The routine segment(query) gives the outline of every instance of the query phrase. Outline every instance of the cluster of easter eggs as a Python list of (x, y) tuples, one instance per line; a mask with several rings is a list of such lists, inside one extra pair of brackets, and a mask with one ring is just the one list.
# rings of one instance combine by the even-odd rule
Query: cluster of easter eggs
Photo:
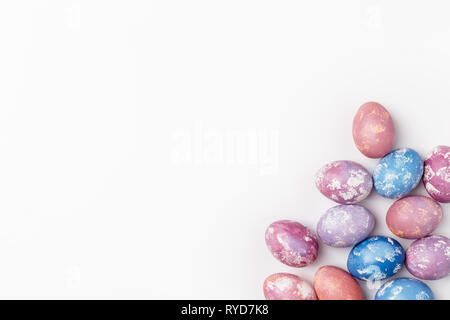
[[(275, 273), (266, 278), (263, 288), (266, 299), (275, 300), (365, 300), (359, 281), (384, 281), (395, 276), (404, 266), (415, 278), (397, 278), (383, 283), (375, 295), (375, 300), (434, 300), (434, 294), (426, 284), (418, 279), (429, 280), (442, 279), (450, 273), (450, 239), (442, 235), (431, 235), (443, 218), (443, 210), (440, 203), (450, 203), (450, 146), (436, 146), (424, 161), (416, 151), (410, 148), (392, 150), (395, 138), (395, 127), (390, 113), (381, 105), (375, 102), (367, 102), (360, 107), (353, 120), (353, 139), (358, 150), (369, 158), (380, 158), (372, 174), (361, 165), (352, 161), (337, 161), (324, 165), (315, 175), (315, 186), (324, 196), (339, 204), (327, 210), (319, 219), (315, 233), (298, 221), (282, 220), (272, 223), (266, 230), (265, 237), (266, 243), (273, 256), (281, 262), (292, 267), (304, 267), (314, 262), (319, 254), (319, 240), (326, 245), (337, 248), (352, 247), (347, 260), (347, 271), (335, 266), (323, 266), (317, 270), (312, 285), (306, 280), (289, 273)], [(386, 215), (386, 224), (393, 234), (401, 238), (415, 240), (406, 251), (396, 239), (382, 235), (370, 236), (375, 226), (375, 215), (357, 203), (368, 197), (373, 188), (382, 197), (396, 200), (390, 207)], [(429, 196), (407, 196), (417, 187), (422, 179)]]

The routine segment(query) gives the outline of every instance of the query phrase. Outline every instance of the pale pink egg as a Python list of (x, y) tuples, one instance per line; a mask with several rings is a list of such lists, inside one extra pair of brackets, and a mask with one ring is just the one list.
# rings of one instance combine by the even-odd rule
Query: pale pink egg
[(303, 279), (295, 275), (287, 273), (277, 273), (273, 274), (266, 278), (263, 288), (264, 292), (264, 295), (267, 300), (317, 300), (317, 298), (314, 290), (310, 283)]
[(393, 121), (388, 111), (381, 105), (375, 102), (367, 102), (359, 108), (354, 118), (352, 131), (354, 142), (359, 151), (369, 158), (381, 158), (391, 151), (394, 143), (395, 135), (395, 130)]

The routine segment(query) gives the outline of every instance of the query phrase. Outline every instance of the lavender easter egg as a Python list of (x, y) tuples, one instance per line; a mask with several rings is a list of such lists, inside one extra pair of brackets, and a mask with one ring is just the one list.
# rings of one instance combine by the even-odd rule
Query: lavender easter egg
[(388, 210), (386, 217), (386, 223), (390, 230), (396, 235), (402, 238), (409, 239), (419, 239), (431, 233), (438, 227), (443, 215), (442, 207), (435, 201), (431, 198), (423, 196), (409, 196), (394, 202)]
[(369, 158), (381, 158), (391, 151), (395, 137), (395, 130), (392, 118), (388, 111), (381, 105), (375, 102), (367, 102), (359, 108), (353, 120), (353, 124), (352, 131), (354, 142), (359, 151)]
[(430, 196), (434, 198), (437, 201), (444, 203), (450, 203), (450, 146), (439, 146), (434, 148), (430, 154), (426, 158), (424, 164), (425, 165), (423, 181), (426, 189)]
[(349, 273), (342, 269), (334, 266), (323, 266), (315, 273), (313, 286), (319, 300), (364, 300), (364, 294), (359, 284)]
[(336, 161), (325, 165), (315, 174), (315, 183), (318, 190), (329, 199), (341, 204), (354, 204), (365, 199), (370, 194), (373, 184), (371, 175), (364, 167), (357, 163), (352, 161)]
[(405, 263), (406, 267), (410, 273), (418, 278), (428, 280), (437, 280), (446, 277), (450, 271), (450, 241), (447, 237), (440, 235), (433, 235), (414, 241), (406, 252), (406, 261)]
[(359, 205), (338, 205), (327, 210), (323, 216), (320, 219), (317, 226), (317, 233), (320, 239), (326, 244), (333, 247), (348, 247), (352, 246), (368, 237), (374, 228), (375, 222), (374, 215), (367, 209)]
[(317, 257), (319, 247), (318, 242), (313, 232), (299, 222), (288, 220), (281, 220), (273, 223), (267, 228), (265, 235), (265, 240), (269, 249), (275, 258), (287, 265), (293, 267), (303, 267), (308, 265), (315, 261)]
[(265, 279), (263, 287), (264, 295), (267, 300), (317, 300), (317, 297), (313, 288), (307, 281), (295, 275), (287, 273), (277, 273), (271, 275)]
[(414, 190), (421, 180), (423, 172), (423, 162), (419, 154), (415, 150), (408, 148), (403, 148), (401, 149), (396, 149), (381, 159), (375, 168), (373, 173), (374, 187), (376, 191), (382, 196), (391, 199), (404, 197)]

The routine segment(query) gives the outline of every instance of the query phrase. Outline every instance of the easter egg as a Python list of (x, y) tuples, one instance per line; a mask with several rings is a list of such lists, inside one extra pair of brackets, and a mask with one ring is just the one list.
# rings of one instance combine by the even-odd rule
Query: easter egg
[(313, 286), (319, 300), (364, 300), (364, 294), (359, 284), (349, 273), (342, 269), (334, 266), (323, 266), (315, 273)]
[(353, 204), (363, 200), (370, 194), (373, 184), (371, 176), (369, 172), (364, 167), (357, 163), (352, 161), (336, 161), (325, 165), (315, 174), (315, 184), (319, 191), (328, 198), (340, 204)]
[(382, 285), (377, 292), (375, 296), (375, 300), (434, 300), (434, 295), (430, 288), (424, 283), (422, 281), (410, 278), (396, 278), (398, 279), (391, 280)]
[(353, 124), (352, 131), (354, 142), (359, 151), (369, 158), (381, 158), (391, 151), (395, 137), (395, 130), (392, 118), (388, 111), (381, 105), (375, 102), (367, 102), (359, 108), (353, 120)]
[(317, 233), (319, 238), (327, 245), (335, 247), (347, 247), (352, 246), (368, 237), (375, 225), (375, 219), (373, 214), (367, 209), (359, 205), (338, 205), (327, 210), (323, 216), (320, 219), (317, 226)]
[(421, 196), (409, 196), (394, 202), (388, 210), (386, 217), (386, 222), (390, 230), (396, 235), (402, 238), (409, 239), (416, 239), (424, 237), (434, 231), (437, 227), (442, 219), (443, 213), (442, 207), (435, 201), (429, 197)]
[(419, 154), (412, 149), (404, 148), (402, 149), (398, 149), (393, 151), (380, 160), (375, 169), (373, 174), (374, 188), (381, 196), (393, 199), (405, 196), (415, 189), (421, 179), (423, 171), (423, 163)]
[(425, 188), (431, 197), (440, 202), (446, 203), (450, 202), (450, 146), (439, 146), (434, 148), (430, 154), (426, 158), (424, 164), (425, 167), (423, 180)]
[(406, 252), (406, 260), (405, 264), (407, 269), (410, 273), (418, 278), (428, 280), (437, 280), (446, 277), (450, 271), (450, 241), (447, 237), (440, 235), (433, 235), (414, 241)]
[(271, 275), (265, 279), (263, 287), (264, 295), (267, 300), (317, 300), (315, 292), (312, 286), (308, 282), (297, 276), (292, 274), (286, 273), (277, 273)]
[(361, 280), (377, 281), (386, 279), (396, 274), (402, 267), (405, 257), (404, 251), (401, 245), (395, 240), (391, 238), (382, 236), (374, 236), (363, 241), (353, 247), (349, 254), (347, 262), (347, 267), (351, 275)]
[(299, 222), (288, 220), (282, 220), (272, 223), (267, 229), (265, 235), (265, 240), (268, 247), (274, 257), (286, 265), (294, 267), (303, 267), (310, 264), (316, 260), (319, 248), (317, 240), (313, 232)]

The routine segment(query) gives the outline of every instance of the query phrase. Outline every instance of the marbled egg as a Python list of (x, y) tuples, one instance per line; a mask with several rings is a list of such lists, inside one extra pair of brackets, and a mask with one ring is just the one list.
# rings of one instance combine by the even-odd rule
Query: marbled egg
[(315, 292), (312, 286), (305, 280), (295, 275), (287, 273), (277, 273), (273, 274), (266, 278), (263, 288), (264, 291), (264, 295), (267, 300), (317, 300)]
[(425, 165), (423, 181), (427, 192), (437, 201), (445, 203), (450, 203), (450, 146), (439, 146), (434, 148), (430, 154), (426, 158), (424, 164)]
[(386, 279), (399, 272), (402, 267), (405, 257), (405, 253), (401, 245), (395, 240), (391, 238), (382, 236), (373, 236), (361, 242), (354, 247), (349, 254), (347, 262), (347, 267), (351, 275), (361, 280), (377, 281)]
[(421, 279), (430, 280), (437, 280), (446, 277), (450, 271), (450, 241), (447, 237), (440, 235), (433, 235), (414, 241), (408, 249), (406, 255), (406, 261), (405, 263), (406, 267), (411, 274)]
[(406, 148), (398, 149), (393, 151), (380, 160), (375, 169), (373, 174), (374, 186), (375, 190), (382, 196), (390, 199), (399, 198), (405, 196), (415, 189), (421, 179), (423, 171), (423, 163), (419, 154), (412, 149)]
[(389, 209), (386, 216), (386, 222), (390, 230), (396, 235), (402, 238), (409, 239), (416, 239), (421, 238), (433, 232), (437, 227), (442, 219), (443, 213), (442, 207), (435, 201), (431, 198), (423, 196), (408, 196), (393, 203)]
[(316, 186), (321, 193), (330, 199), (341, 204), (353, 204), (363, 200), (370, 194), (373, 184), (371, 176), (369, 172), (364, 167), (357, 163), (352, 161), (335, 161), (324, 166), (315, 174), (315, 182)]
[(359, 108), (354, 118), (352, 132), (355, 144), (361, 153), (370, 158), (381, 158), (391, 151), (395, 137), (395, 130), (393, 121), (388, 111), (381, 105), (375, 102), (367, 102)]
[(434, 300), (434, 295), (430, 288), (424, 283), (422, 281), (410, 278), (396, 278), (398, 279), (391, 280), (382, 285), (377, 292), (375, 296), (375, 300)]
[(367, 209), (359, 205), (338, 205), (327, 210), (323, 216), (320, 219), (317, 226), (317, 233), (320, 239), (327, 245), (335, 247), (347, 247), (352, 246), (368, 237), (375, 225), (375, 219), (373, 214)]
[(319, 247), (318, 242), (313, 232), (303, 225), (298, 222), (289, 220), (282, 220), (272, 223), (267, 229), (265, 235), (266, 244), (274, 257), (286, 265), (294, 267), (303, 267), (310, 264), (316, 260)]
[(334, 266), (323, 266), (316, 272), (313, 285), (316, 293), (319, 300), (364, 300), (364, 294), (359, 284), (349, 273), (342, 269)]

